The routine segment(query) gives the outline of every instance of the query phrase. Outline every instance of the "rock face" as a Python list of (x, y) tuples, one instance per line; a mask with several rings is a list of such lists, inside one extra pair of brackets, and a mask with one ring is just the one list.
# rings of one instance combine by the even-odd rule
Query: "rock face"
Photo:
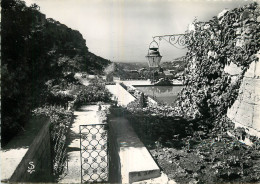
[[(260, 63), (258, 62), (253, 62), (248, 69), (245, 74), (241, 85), (239, 90), (239, 94), (237, 99), (234, 103), (231, 108), (229, 108), (227, 112), (227, 116), (237, 125), (235, 126), (241, 126), (249, 129), (249, 134), (253, 134), (259, 137), (260, 137)], [(260, 50), (257, 55), (258, 58), (260, 58)]]

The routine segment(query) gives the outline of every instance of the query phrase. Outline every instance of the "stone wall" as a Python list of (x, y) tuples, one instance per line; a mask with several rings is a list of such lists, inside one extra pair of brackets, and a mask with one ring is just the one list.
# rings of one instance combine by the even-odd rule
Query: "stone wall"
[(10, 179), (10, 182), (51, 182), (52, 180), (52, 171), (51, 154), (50, 139), (50, 135), (49, 128), (50, 124), (49, 120), (45, 122), (44, 121), (44, 125), (35, 138), (29, 148), (27, 152), (21, 161), (12, 175)]
[[(229, 108), (227, 112), (227, 116), (236, 124), (236, 127), (245, 127), (248, 133), (256, 136), (260, 137), (260, 63), (258, 62), (253, 62), (248, 69), (245, 74), (241, 85), (239, 90), (239, 94), (237, 99), (234, 103), (231, 108)], [(257, 55), (258, 58), (260, 58), (260, 50)]]

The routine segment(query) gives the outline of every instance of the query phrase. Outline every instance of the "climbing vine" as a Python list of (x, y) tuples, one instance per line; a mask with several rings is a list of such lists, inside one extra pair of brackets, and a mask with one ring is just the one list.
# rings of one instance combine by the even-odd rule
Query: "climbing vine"
[[(184, 79), (185, 87), (179, 96), (178, 105), (183, 113), (189, 117), (196, 118), (214, 117), (226, 113), (227, 109), (233, 104), (237, 97), (240, 85), (244, 75), (250, 64), (254, 61), (258, 61), (258, 58), (254, 55), (259, 51), (260, 41), (260, 28), (259, 21), (260, 9), (257, 3), (253, 3), (242, 7), (231, 10), (224, 10), (216, 17), (207, 22), (194, 21), (186, 35), (188, 51), (186, 55), (186, 58), (188, 65), (184, 73)], [(232, 63), (241, 68), (241, 71), (237, 78), (233, 80), (231, 75), (224, 71), (225, 66)]]

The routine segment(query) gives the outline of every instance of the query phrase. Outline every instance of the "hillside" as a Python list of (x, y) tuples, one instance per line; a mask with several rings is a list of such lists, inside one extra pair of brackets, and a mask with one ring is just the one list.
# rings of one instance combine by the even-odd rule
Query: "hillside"
[(80, 32), (72, 29), (61, 23), (50, 18), (46, 19), (46, 16), (40, 12), (40, 7), (35, 4), (27, 7), (24, 1), (16, 0), (4, 0), (1, 2), (2, 10), (1, 30), (2, 44), (2, 69), (1, 73), (2, 83), (2, 133), (4, 140), (21, 130), (24, 124), (28, 121), (32, 109), (45, 103), (45, 100), (48, 93), (47, 86), (44, 84), (49, 80), (55, 79), (58, 84), (62, 81), (67, 80), (68, 73), (74, 73), (80, 71), (91, 73), (100, 73), (110, 61), (102, 58), (88, 51), (88, 47)]
[(177, 70), (184, 71), (185, 66), (186, 68), (187, 63), (184, 56), (179, 58), (174, 59), (171, 61), (163, 62), (161, 63), (161, 67), (164, 69), (173, 70)]
[(170, 62), (165, 62), (161, 63), (161, 68), (162, 66), (163, 70), (174, 70), (170, 73), (173, 73), (175, 75), (178, 73), (183, 72), (185, 69), (187, 65), (187, 61), (185, 60), (185, 56), (181, 57), (175, 59)]
[[(185, 66), (186, 68), (187, 63), (185, 59), (185, 56), (171, 60), (173, 61), (161, 62), (160, 65), (164, 70), (169, 70), (184, 71)], [(129, 62), (127, 63), (123, 62), (119, 62), (115, 64), (125, 70), (138, 70), (142, 68), (149, 68), (148, 63), (146, 62)]]
[[(149, 67), (147, 62), (132, 62), (130, 63), (115, 63), (116, 65), (116, 69), (117, 69), (114, 73), (114, 74), (122, 79), (128, 78), (135, 79), (147, 79), (153, 77), (149, 70)], [(187, 61), (185, 60), (185, 56), (178, 58), (176, 58), (169, 62), (164, 62), (160, 63), (160, 67), (161, 67), (160, 71), (163, 71), (173, 74), (171, 76), (167, 76), (169, 78), (176, 78), (176, 76), (180, 76), (183, 74), (184, 70), (187, 65)], [(166, 77), (162, 72), (156, 77), (159, 78), (157, 79)]]
[(148, 63), (146, 62), (130, 62), (132, 63), (128, 62), (117, 62), (116, 65), (121, 68), (125, 70), (138, 70), (142, 68), (148, 68)]

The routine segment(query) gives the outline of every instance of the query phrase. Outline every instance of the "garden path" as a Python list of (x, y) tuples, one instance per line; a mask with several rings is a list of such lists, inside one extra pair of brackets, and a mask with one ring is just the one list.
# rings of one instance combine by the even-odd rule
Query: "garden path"
[(103, 110), (109, 107), (107, 106), (109, 105), (101, 105), (101, 111), (99, 111), (99, 106), (97, 105), (85, 105), (74, 111), (74, 117), (75, 115), (74, 121), (70, 129), (69, 135), (70, 143), (67, 148), (68, 152), (68, 156), (67, 169), (65, 168), (64, 172), (60, 178), (59, 183), (81, 183), (81, 172), (80, 153), (80, 138), (79, 125), (86, 125), (102, 123), (105, 119), (105, 114)]

